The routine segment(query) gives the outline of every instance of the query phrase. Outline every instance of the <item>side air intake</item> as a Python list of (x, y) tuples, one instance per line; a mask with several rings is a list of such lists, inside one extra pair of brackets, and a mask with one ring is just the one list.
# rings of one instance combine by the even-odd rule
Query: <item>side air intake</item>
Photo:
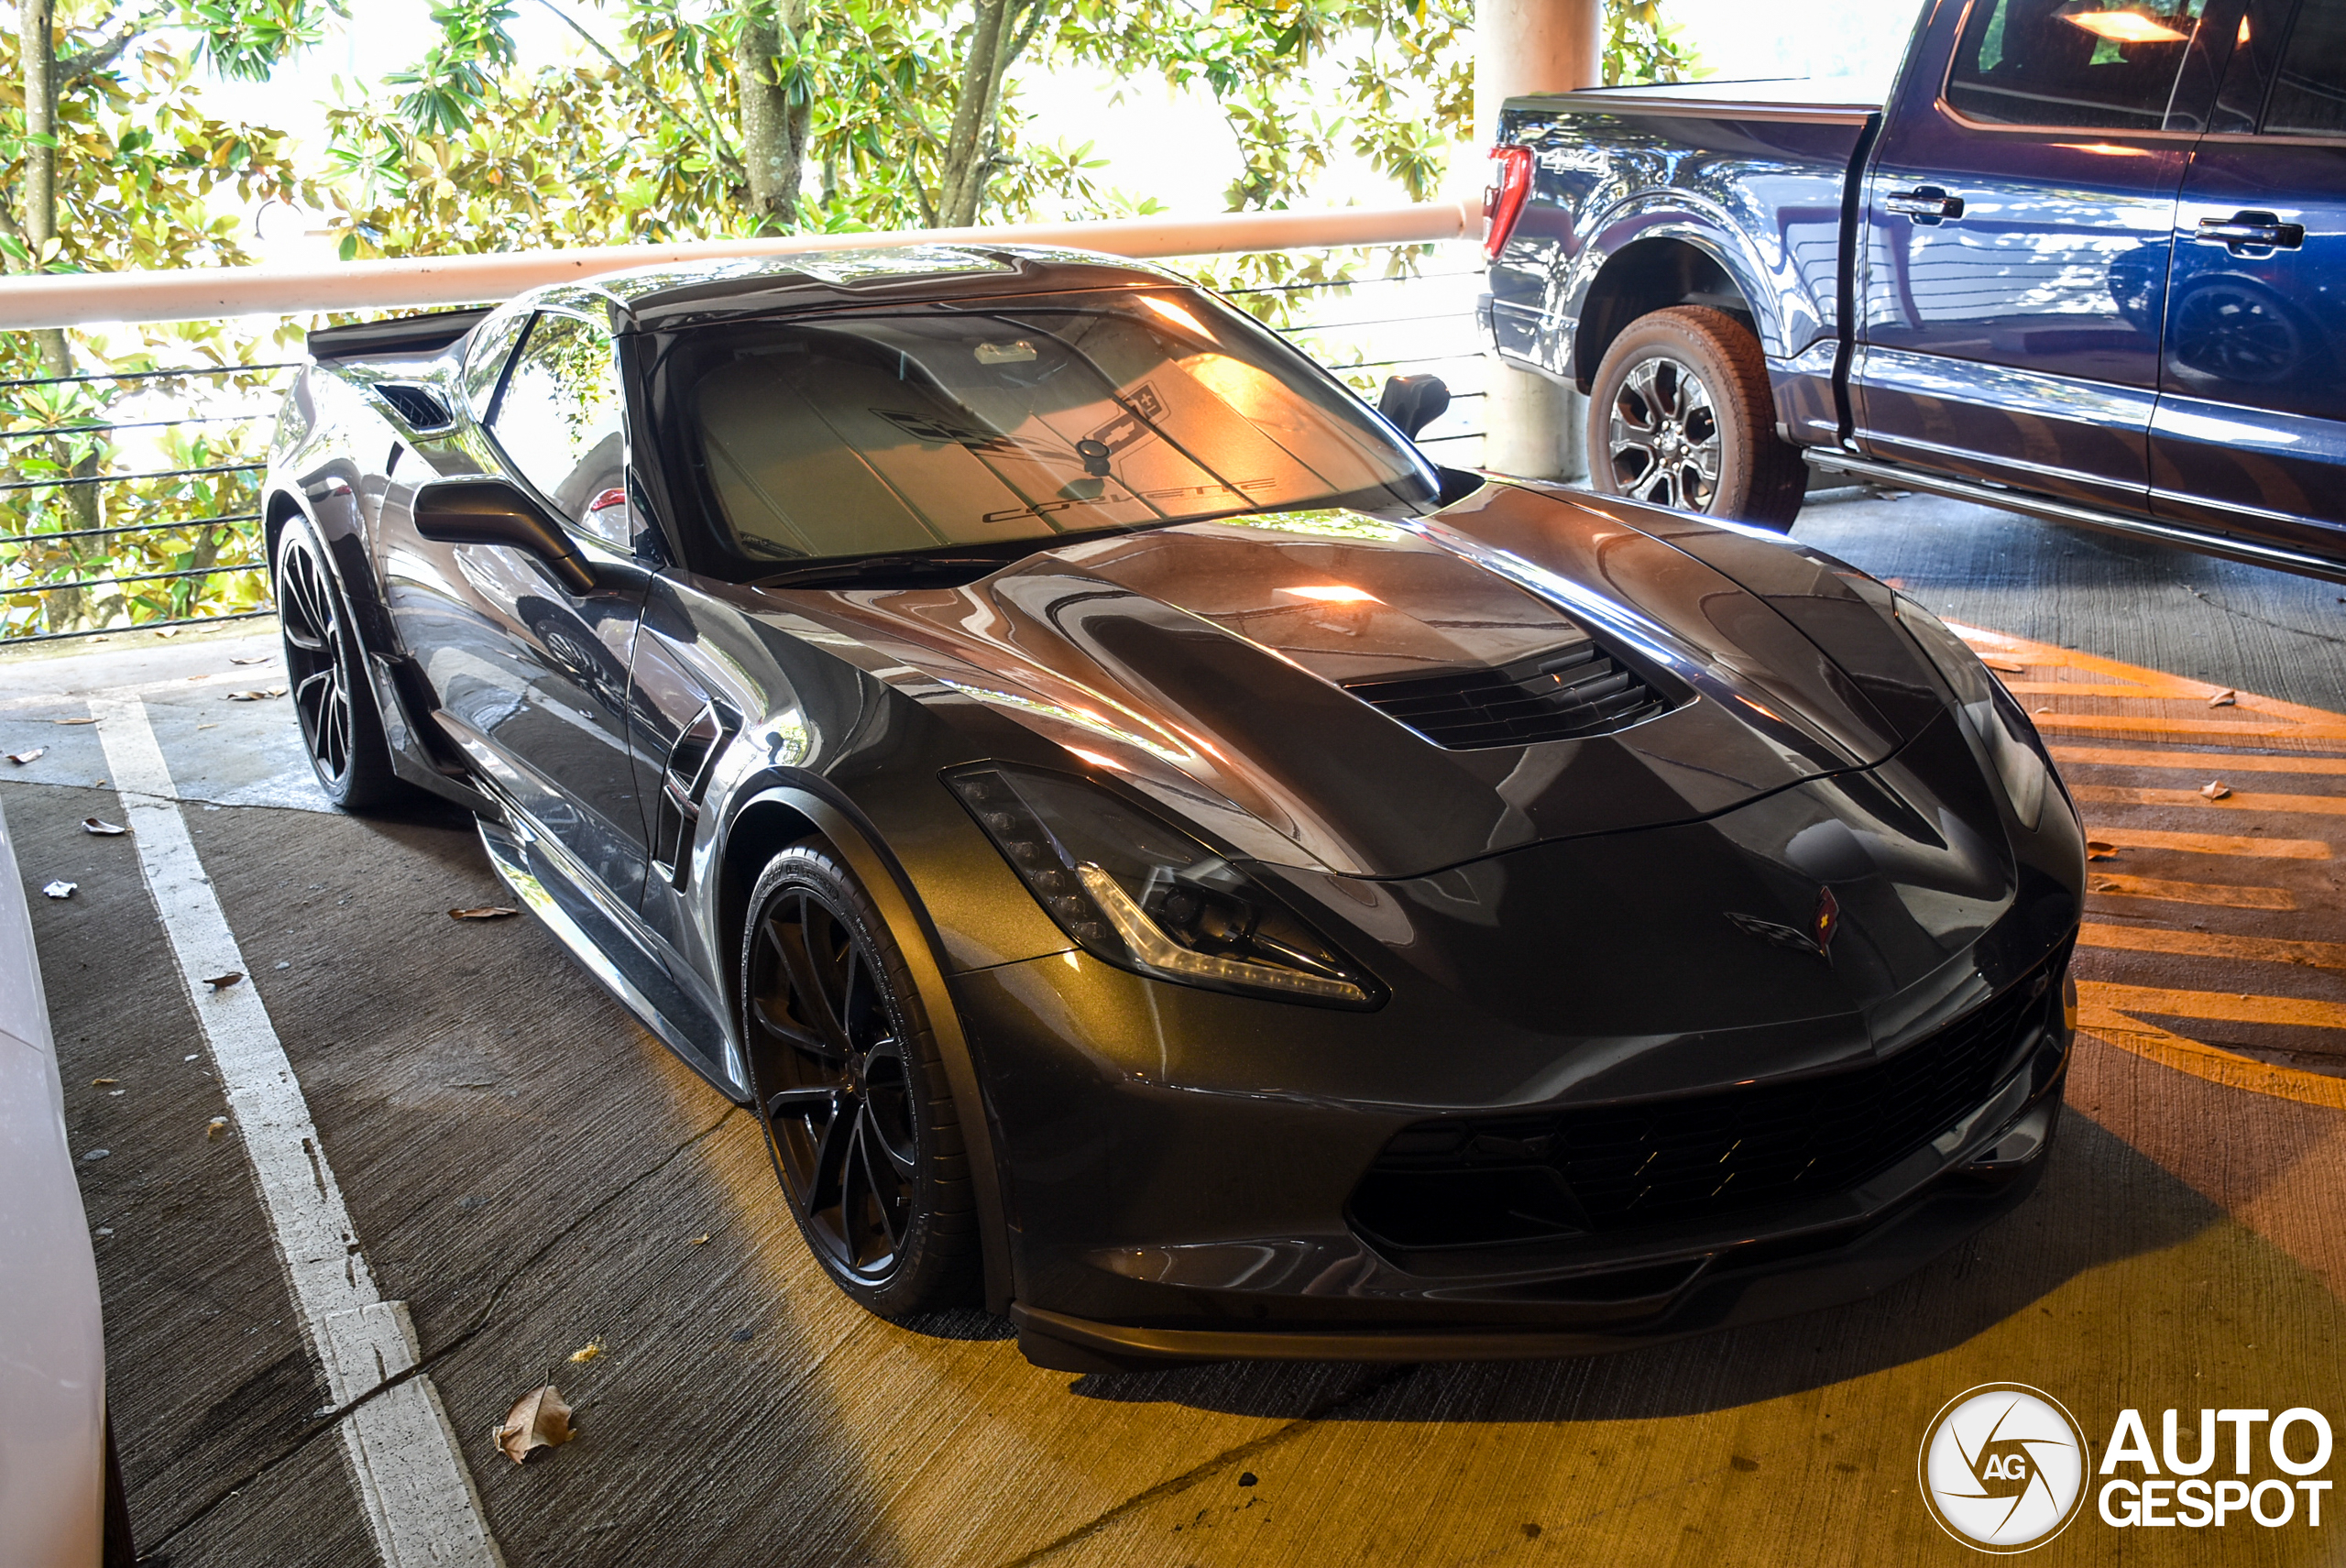
[(448, 428), (455, 422), (454, 417), (437, 394), (421, 386), (393, 382), (378, 382), (372, 389), (395, 410), (414, 432), (426, 433)]
[(1451, 672), (1431, 676), (1346, 682), (1344, 689), (1444, 749), (1465, 750), (1518, 745), (1612, 732), (1669, 710), (1676, 704), (1590, 640), (1497, 668)]

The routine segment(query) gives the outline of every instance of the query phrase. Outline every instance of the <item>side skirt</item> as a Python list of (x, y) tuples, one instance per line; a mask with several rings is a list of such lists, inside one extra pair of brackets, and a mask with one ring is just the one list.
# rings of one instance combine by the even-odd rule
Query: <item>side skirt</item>
[(519, 813), (509, 813), (503, 824), (483, 818), (477, 827), (498, 874), (516, 896), (635, 1017), (693, 1069), (738, 1105), (751, 1103), (746, 1091), (723, 1076), (724, 1036), (721, 1025), (671, 977), (628, 927), (628, 916), (592, 894), (549, 849), (547, 841), (521, 822)]
[(1803, 455), (1812, 467), (1887, 486), (1962, 499), (2061, 522), (2132, 536), (2250, 564), (2338, 582), (2346, 582), (2346, 562), (2165, 521), (2093, 509), (2021, 491), (1945, 477), (1902, 465), (1859, 457), (1826, 448), (1812, 448)]

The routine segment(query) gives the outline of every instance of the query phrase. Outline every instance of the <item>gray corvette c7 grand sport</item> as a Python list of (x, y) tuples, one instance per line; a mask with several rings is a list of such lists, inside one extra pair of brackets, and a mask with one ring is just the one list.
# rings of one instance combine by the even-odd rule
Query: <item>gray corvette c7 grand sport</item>
[(645, 1026), (765, 1126), (783, 1201), (840, 1288), (892, 1319), (975, 1302), (1011, 1317), (1030, 1360), (1073, 1372), (1229, 1357), (1433, 1359), (1580, 1354), (1788, 1314), (1880, 1289), (2022, 1200), (2045, 1166), (2072, 1034), (2084, 835), (2028, 718), (1928, 610), (1853, 569), (1759, 529), (1436, 466), (1409, 439), (1446, 398), (1429, 378), (1388, 383), (1380, 412), (1246, 315), (1167, 270), (1076, 251), (928, 247), (639, 270), (538, 290), (499, 307), (320, 331), (280, 417), (264, 511), (295, 707), (321, 782), (353, 810), (421, 789), (468, 806), (503, 880)]

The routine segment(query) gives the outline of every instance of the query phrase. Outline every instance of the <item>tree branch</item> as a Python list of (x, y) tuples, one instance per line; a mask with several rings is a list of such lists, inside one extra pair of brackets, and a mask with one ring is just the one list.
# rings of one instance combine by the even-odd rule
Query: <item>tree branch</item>
[[(736, 181), (746, 180), (746, 173), (739, 159), (724, 146), (720, 136), (702, 126), (666, 100), (641, 75), (624, 62), (553, 0), (537, 0), (543, 7), (571, 28), (586, 45), (608, 62), (642, 99), (673, 120), (724, 165)], [(698, 95), (697, 77), (694, 85)]]
[[(164, 7), (157, 6), (122, 24), (119, 30), (109, 37), (104, 37), (88, 48), (58, 60), (54, 73), (59, 92), (111, 65), (124, 51), (148, 31), (164, 14)], [(118, 13), (111, 13), (97, 27), (101, 32), (115, 22)]]

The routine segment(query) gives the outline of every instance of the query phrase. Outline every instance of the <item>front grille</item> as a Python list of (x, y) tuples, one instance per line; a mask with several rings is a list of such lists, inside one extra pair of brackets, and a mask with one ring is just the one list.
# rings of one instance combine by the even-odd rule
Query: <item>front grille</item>
[(1584, 641), (1570, 647), (1533, 656), (1499, 668), (1452, 672), (1431, 676), (1347, 682), (1344, 689), (1442, 748), (1459, 750), (1518, 745), (1611, 732), (1670, 709), (1672, 701), (1592, 641)]
[(1528, 1116), (1484, 1117), (1420, 1124), (1396, 1135), (1353, 1197), (1353, 1220), (1372, 1237), (1403, 1249), (1484, 1245), (1718, 1217), (1857, 1186), (1924, 1146), (1985, 1102), (2059, 1003), (2064, 951), (1968, 1015), (1882, 1062), (1790, 1082)]

